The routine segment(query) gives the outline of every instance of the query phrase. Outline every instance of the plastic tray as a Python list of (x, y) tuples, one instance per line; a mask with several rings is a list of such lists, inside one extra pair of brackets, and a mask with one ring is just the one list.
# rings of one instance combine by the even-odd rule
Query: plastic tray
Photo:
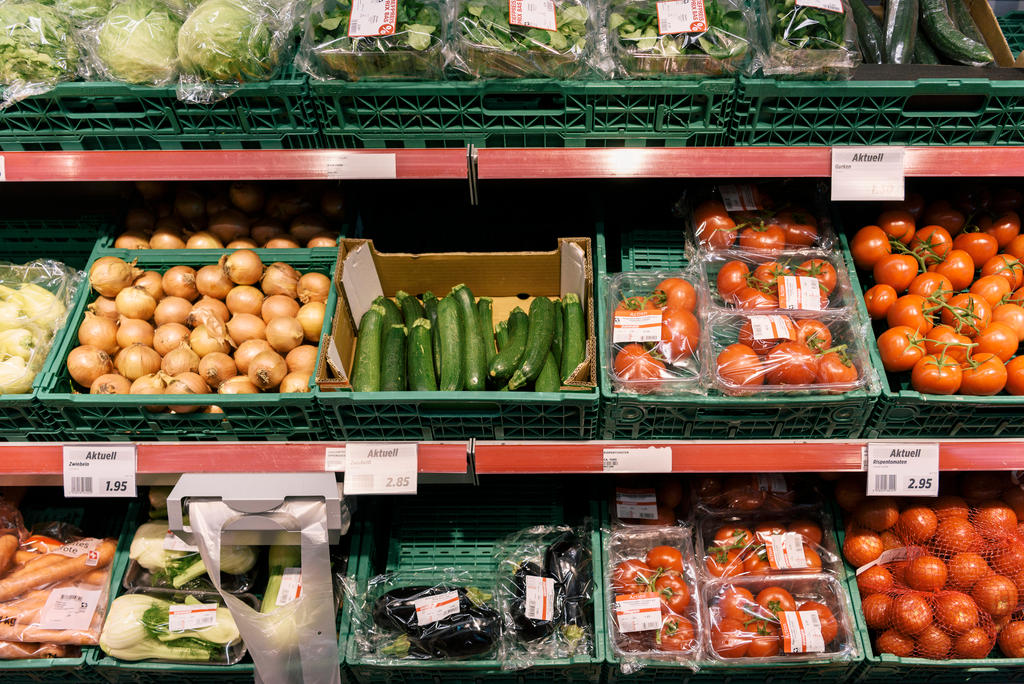
[(1017, 10), (1006, 14), (998, 18), (998, 22), (1006, 39), (1011, 52), (1016, 56), (1024, 49), (1024, 11)]
[(365, 148), (485, 147), (642, 147), (717, 146), (730, 144), (729, 129), (735, 82), (731, 78), (695, 82), (645, 83), (588, 83), (533, 80), (462, 83), (400, 83), (321, 81), (312, 80), (310, 84), (328, 147)]
[[(856, 437), (861, 434), (876, 396), (864, 391), (835, 395), (799, 397), (650, 397), (614, 393), (605, 383), (601, 388), (603, 406), (600, 434), (602, 439), (783, 439)], [(602, 225), (598, 228), (595, 267), (601, 277), (612, 272), (617, 261), (623, 271), (645, 268), (680, 269), (686, 265), (683, 223), (663, 229), (624, 230), (618, 234)], [(606, 349), (604, 304), (599, 298), (597, 305), (599, 349)], [(603, 377), (607, 370), (607, 357), (599, 351)], [(848, 270), (853, 265), (847, 260)]]
[[(199, 395), (177, 403), (220, 406), (224, 414), (174, 414), (149, 412), (146, 407), (153, 401), (126, 395), (95, 395), (75, 393), (64, 361), (77, 342), (76, 330), (93, 295), (83, 289), (71, 314), (57, 352), (49, 357), (40, 397), (51, 424), (61, 426), (63, 439), (93, 441), (167, 440), (315, 440), (323, 438), (326, 429), (316, 396), (320, 389), (312, 387), (309, 392), (292, 394), (264, 393), (256, 395)], [(173, 265), (201, 266), (216, 262), (215, 253), (205, 250), (177, 250), (169, 257), (156, 250), (131, 251), (96, 248), (89, 263), (106, 254), (138, 260), (137, 267), (162, 271)], [(285, 261), (301, 271), (315, 270), (333, 277), (336, 250), (282, 250), (256, 250), (264, 262)], [(336, 293), (332, 286), (326, 306), (325, 329), (329, 329)]]
[[(361, 684), (435, 684), (442, 681), (446, 684), (518, 684), (525, 680), (600, 683), (605, 655), (605, 621), (602, 582), (598, 505), (576, 499), (550, 481), (527, 491), (510, 487), (481, 489), (441, 488), (380, 507), (364, 518), (358, 542), (360, 550), (355, 577), (357, 591), (364, 591), (370, 577), (385, 571), (422, 569), (426, 566), (453, 567), (470, 571), (475, 579), (484, 583), (494, 578), (497, 562), (493, 555), (495, 544), (506, 535), (533, 525), (578, 522), (569, 510), (572, 503), (580, 503), (580, 514), (592, 516), (591, 542), (594, 566), (594, 633), (595, 653), (566, 659), (539, 660), (528, 671), (503, 671), (499, 660), (473, 660), (456, 662), (410, 661), (393, 666), (370, 665), (361, 660), (354, 639), (349, 638), (344, 659), (353, 678)], [(422, 575), (423, 582), (433, 579), (428, 571)]]

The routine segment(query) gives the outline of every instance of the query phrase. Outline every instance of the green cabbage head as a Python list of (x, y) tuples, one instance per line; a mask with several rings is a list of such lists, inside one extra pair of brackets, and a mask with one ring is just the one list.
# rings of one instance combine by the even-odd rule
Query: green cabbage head
[(128, 0), (113, 7), (99, 27), (98, 36), (98, 56), (114, 78), (132, 83), (159, 84), (169, 82), (177, 73), (177, 43), (181, 20), (160, 0)]
[(45, 6), (37, 2), (8, 2), (0, 5), (0, 84), (41, 83), (52, 84), (76, 76), (79, 55), (79, 49), (73, 38), (69, 19), (54, 8)]
[(202, 78), (218, 81), (256, 81), (270, 78), (277, 61), (277, 55), (268, 21), (269, 17), (263, 5), (251, 0), (203, 0), (186, 20), (178, 35), (178, 52), (183, 70)]

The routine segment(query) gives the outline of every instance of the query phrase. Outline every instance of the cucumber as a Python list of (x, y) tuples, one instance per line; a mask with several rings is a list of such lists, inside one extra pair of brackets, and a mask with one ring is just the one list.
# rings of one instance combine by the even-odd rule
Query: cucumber
[(955, 62), (975, 66), (982, 66), (993, 61), (993, 55), (985, 45), (969, 38), (957, 30), (947, 9), (945, 0), (921, 0), (921, 25), (929, 41), (939, 54), (944, 56)]
[(554, 299), (555, 324), (553, 340), (551, 350), (555, 358), (556, 365), (560, 366), (562, 354), (564, 327), (564, 318), (561, 300)]
[(431, 323), (425, 317), (414, 321), (410, 330), (407, 343), (407, 372), (409, 389), (413, 391), (437, 391), (437, 384), (433, 360)]
[(964, 0), (947, 0), (947, 6), (951, 17), (958, 30), (967, 37), (983, 45), (986, 44), (984, 37), (978, 28)]
[(458, 305), (459, 320), (462, 326), (463, 354), (463, 389), (471, 391), (485, 390), (486, 369), (485, 354), (477, 320), (475, 300), (471, 291), (465, 284), (459, 284), (452, 288), (450, 295)]
[(407, 390), (406, 379), (406, 342), (407, 330), (404, 325), (394, 325), (384, 331), (381, 356), (381, 368), (380, 391), (403, 391)]
[(883, 64), (885, 59), (884, 50), (885, 44), (881, 25), (877, 17), (867, 6), (863, 0), (850, 0), (850, 3), (858, 31), (862, 56), (865, 63)]
[(535, 381), (541, 370), (551, 346), (554, 334), (555, 318), (554, 306), (551, 300), (545, 297), (535, 297), (530, 306), (527, 344), (518, 368), (513, 375), (509, 382), (509, 390), (515, 390)]
[(477, 323), (481, 340), (483, 345), (485, 358), (486, 369), (496, 354), (493, 320), (492, 305), (492, 299), (489, 297), (480, 297), (477, 303)]
[(918, 0), (886, 0), (884, 19), (884, 27), (886, 58), (887, 63), (896, 64), (907, 64), (911, 63), (917, 30), (918, 6)]
[(391, 299), (381, 296), (374, 300), (372, 304), (380, 306), (384, 309), (384, 315), (383, 330), (388, 330), (393, 325), (403, 325), (403, 318), (401, 312), (397, 305)]
[(499, 351), (503, 349), (507, 346), (509, 341), (508, 326), (507, 321), (500, 321), (497, 326), (496, 334), (495, 334), (497, 345)]
[(463, 336), (459, 313), (459, 305), (452, 296), (447, 296), (439, 300), (437, 310), (440, 342), (441, 370), (439, 381), (439, 389), (443, 391), (457, 391), (463, 389)]
[(534, 387), (534, 391), (541, 392), (556, 392), (560, 390), (560, 386), (558, 364), (552, 351), (549, 351), (539, 374), (536, 379)]
[(417, 298), (401, 290), (396, 293), (397, 301), (403, 315), (404, 323), (408, 330), (412, 324), (417, 319), (426, 317), (425, 310)]
[(434, 368), (435, 376), (440, 377), (440, 353), (439, 330), (437, 316), (437, 312), (438, 298), (430, 291), (426, 291), (423, 296), (423, 301), (427, 318), (431, 325), (432, 345), (432, 351), (434, 362)]
[(381, 350), (382, 334), (385, 311), (383, 307), (378, 305), (373, 305), (363, 316), (360, 322), (350, 381), (353, 390), (361, 392), (379, 391), (380, 385)]
[(572, 374), (584, 360), (586, 355), (586, 325), (582, 307), (579, 297), (574, 293), (568, 293), (563, 300), (564, 315), (565, 319), (563, 349), (563, 356), (561, 366), (561, 378), (563, 383), (568, 381)]
[(940, 59), (922, 31), (919, 32), (915, 41), (914, 52), (914, 64), (936, 65), (941, 63)]
[(490, 365), (489, 376), (495, 384), (501, 385), (506, 384), (518, 367), (526, 346), (528, 331), (528, 318), (521, 308), (517, 307), (510, 314), (508, 321), (509, 340), (507, 345), (498, 353)]

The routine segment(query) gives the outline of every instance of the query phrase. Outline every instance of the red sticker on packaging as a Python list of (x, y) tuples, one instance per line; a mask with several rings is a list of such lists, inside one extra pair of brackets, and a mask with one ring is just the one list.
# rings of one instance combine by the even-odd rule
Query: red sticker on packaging
[(718, 187), (724, 205), (727, 211), (754, 211), (762, 208), (758, 201), (758, 195), (753, 185), (745, 184), (727, 184)]
[(616, 488), (616, 516), (621, 519), (656, 520), (658, 516), (656, 492), (652, 489), (628, 489)]
[(615, 613), (620, 633), (625, 633), (655, 630), (660, 629), (662, 624), (661, 609), (662, 601), (658, 594), (651, 592), (644, 592), (636, 594), (621, 595), (616, 597)]
[(552, 31), (557, 30), (557, 20), (554, 0), (509, 0), (509, 24)]
[(631, 311), (619, 311), (614, 315), (613, 326), (613, 343), (640, 342), (656, 342), (661, 341), (662, 333), (662, 311), (655, 309), (647, 309)]
[(754, 315), (749, 318), (753, 339), (757, 341), (781, 339), (794, 340), (795, 325), (790, 317), (781, 315)]
[(767, 535), (763, 537), (770, 567), (774, 570), (795, 569), (807, 569), (807, 563), (802, 535), (794, 532), (788, 532), (781, 534)]
[(820, 618), (816, 611), (783, 611), (778, 613), (783, 640), (783, 651), (790, 653), (819, 653), (825, 651), (825, 644), (822, 634)]
[(526, 598), (524, 614), (528, 619), (544, 621), (549, 621), (553, 619), (554, 601), (554, 578), (528, 575), (525, 579)]
[(448, 592), (413, 600), (416, 611), (417, 625), (424, 626), (434, 623), (446, 617), (460, 612), (460, 602), (458, 592), (454, 590)]
[(656, 3), (659, 29), (659, 34), (700, 33), (707, 31), (708, 27), (704, 4), (704, 0), (670, 0)]
[(302, 593), (301, 572), (301, 568), (297, 567), (290, 567), (284, 569), (275, 603), (279, 606), (287, 605), (301, 597)]
[(780, 276), (777, 282), (780, 308), (787, 309), (822, 310), (821, 284), (818, 279), (810, 276)]
[(397, 10), (398, 0), (353, 0), (348, 29), (348, 37), (368, 37), (394, 34), (397, 21)]
[(844, 14), (844, 10), (842, 0), (796, 0), (796, 5), (800, 7), (809, 7), (836, 13)]
[(201, 629), (217, 625), (217, 619), (218, 603), (208, 604), (171, 604), (168, 609), (168, 631), (173, 632)]

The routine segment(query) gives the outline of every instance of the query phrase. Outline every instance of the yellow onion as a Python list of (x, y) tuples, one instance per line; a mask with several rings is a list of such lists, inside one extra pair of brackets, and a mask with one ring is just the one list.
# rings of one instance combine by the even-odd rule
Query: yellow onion
[(302, 343), (304, 336), (303, 328), (297, 319), (293, 318), (277, 317), (266, 324), (265, 335), (267, 340), (275, 351), (283, 354), (298, 346)]
[(312, 342), (319, 342), (323, 327), (326, 308), (324, 303), (316, 301), (302, 305), (296, 317), (302, 328), (306, 340)]
[(218, 262), (230, 280), (234, 283), (240, 285), (252, 285), (259, 281), (263, 273), (263, 265), (258, 255), (251, 250), (239, 250), (230, 254), (223, 255)]
[(297, 297), (304, 304), (315, 301), (322, 302), (327, 301), (331, 285), (330, 280), (327, 276), (319, 273), (312, 272), (302, 275), (299, 279), (297, 285)]
[(299, 243), (289, 237), (273, 237), (264, 244), (264, 247), (270, 249), (294, 249), (300, 247)]
[(337, 239), (335, 233), (326, 232), (324, 233), (320, 233), (312, 237), (306, 244), (307, 248), (337, 247)]
[(200, 360), (198, 368), (198, 373), (209, 386), (213, 388), (219, 388), (222, 383), (229, 378), (236, 376), (238, 372), (234, 360), (227, 354), (220, 352), (215, 352), (205, 356)]
[(158, 228), (149, 239), (151, 249), (185, 249), (186, 243), (182, 238), (180, 232), (169, 228)]
[(266, 296), (281, 295), (293, 298), (297, 296), (296, 289), (300, 274), (291, 266), (282, 262), (274, 262), (268, 266), (261, 280), (261, 287)]
[(287, 373), (287, 367), (283, 358), (277, 353), (273, 351), (263, 351), (256, 355), (249, 364), (247, 375), (249, 379), (258, 389), (265, 390), (276, 388), (281, 382)]
[(248, 237), (240, 238), (232, 241), (226, 245), (226, 249), (255, 249), (259, 246), (256, 241)]
[(114, 247), (120, 249), (136, 250), (149, 249), (150, 245), (148, 237), (144, 232), (136, 231), (128, 231), (118, 236), (114, 243)]
[[(212, 217), (218, 214), (231, 209), (231, 203), (226, 193), (220, 193), (209, 198), (206, 202), (205, 207), (207, 216)], [(214, 219), (210, 218), (211, 223)]]
[(191, 249), (219, 249), (223, 248), (223, 244), (216, 236), (209, 232), (205, 231), (199, 231), (189, 235), (186, 244), (186, 248)]
[[(132, 382), (129, 393), (133, 395), (161, 395), (165, 393), (167, 382), (172, 379), (162, 372), (157, 372), (152, 374), (148, 374), (141, 377)], [(166, 408), (162, 405), (152, 405), (145, 407), (152, 412), (160, 412)]]
[(133, 381), (143, 376), (157, 372), (161, 365), (161, 357), (154, 349), (142, 344), (134, 344), (118, 352), (114, 364), (120, 374)]
[(196, 284), (196, 270), (190, 267), (178, 265), (168, 269), (164, 274), (162, 281), (163, 288), (165, 295), (183, 298), (191, 302), (198, 298), (199, 294)]
[(115, 373), (108, 373), (97, 378), (90, 386), (90, 394), (128, 394), (132, 383), (127, 378)]
[[(155, 334), (153, 326), (147, 321), (136, 319), (121, 317), (118, 321), (116, 337), (118, 346), (122, 348), (126, 348), (136, 343), (142, 344), (148, 346), (154, 346), (154, 340)], [(156, 350), (160, 353), (159, 349)]]
[(272, 193), (266, 201), (265, 212), (269, 217), (283, 220), (290, 219), (310, 209), (310, 203), (298, 192), (294, 190), (285, 190)]
[(223, 269), (216, 265), (208, 265), (199, 269), (196, 276), (196, 285), (200, 294), (221, 300), (225, 298), (234, 286), (223, 270)]
[(299, 304), (292, 298), (282, 295), (274, 295), (264, 299), (260, 312), (264, 322), (268, 322), (274, 318), (281, 317), (295, 317), (300, 309)]
[[(200, 376), (193, 372), (184, 372), (174, 376), (167, 386), (165, 391), (165, 395), (186, 395), (205, 394), (209, 393), (209, 388)], [(171, 404), (167, 406), (171, 412), (176, 414), (189, 413), (196, 411), (200, 407), (192, 405), (179, 405)]]
[(227, 331), (232, 341), (236, 346), (247, 340), (254, 339), (265, 339), (265, 333), (266, 325), (260, 317), (249, 314), (236, 314), (227, 322)]
[(247, 235), (249, 223), (245, 215), (235, 209), (226, 209), (211, 217), (206, 229), (224, 244)]
[(92, 303), (88, 305), (87, 309), (96, 315), (116, 321), (119, 317), (114, 300), (107, 297), (99, 296)]
[(142, 288), (156, 300), (159, 301), (164, 295), (162, 284), (162, 276), (158, 272), (152, 271), (146, 271), (134, 280), (133, 286)]
[(308, 375), (312, 375), (315, 370), (318, 356), (318, 352), (317, 347), (310, 345), (301, 345), (288, 352), (285, 358), (289, 373), (302, 372)]
[(259, 315), (264, 301), (264, 294), (258, 289), (252, 286), (246, 285), (241, 285), (233, 287), (226, 297), (225, 302), (228, 309), (232, 314), (246, 314)]
[(165, 355), (188, 340), (190, 332), (185, 326), (177, 323), (170, 323), (159, 326), (155, 331), (153, 337), (153, 347), (160, 355)]
[(269, 344), (265, 339), (253, 339), (246, 341), (239, 345), (234, 354), (234, 361), (240, 374), (246, 374), (253, 358), (264, 351), (273, 351)]
[(124, 225), (126, 231), (133, 232), (147, 233), (153, 230), (156, 218), (152, 211), (142, 208), (137, 207), (129, 210), (126, 215)]
[(303, 372), (292, 372), (285, 375), (280, 384), (278, 391), (281, 393), (301, 393), (310, 391), (309, 385), (310, 375)]
[(175, 212), (188, 222), (194, 224), (202, 219), (205, 215), (205, 202), (203, 196), (198, 192), (188, 188), (180, 187), (177, 192), (174, 203), (174, 208)]
[(111, 355), (115, 354), (119, 348), (117, 337), (118, 328), (116, 323), (111, 319), (99, 316), (87, 311), (84, 319), (78, 329), (78, 340), (80, 344), (97, 348)]
[(186, 324), (193, 327), (207, 322), (209, 316), (214, 317), (222, 323), (230, 318), (230, 313), (223, 301), (209, 297), (204, 296), (197, 302), (193, 306), (189, 314)]
[(164, 356), (161, 362), (160, 370), (172, 376), (175, 376), (181, 373), (198, 371), (200, 358), (191, 348), (187, 343), (182, 342), (178, 347), (172, 350)]
[(113, 372), (113, 366), (110, 356), (102, 350), (88, 345), (84, 345), (75, 348), (69, 354), (67, 361), (67, 368), (73, 380), (79, 385), (85, 387), (90, 387), (98, 377)]
[(249, 214), (252, 214), (262, 209), (265, 201), (263, 190), (260, 186), (254, 183), (240, 181), (232, 183), (229, 189), (229, 197), (232, 204), (240, 210)]
[(259, 393), (259, 388), (255, 385), (245, 376), (236, 376), (223, 382), (218, 389), (218, 393), (223, 394), (254, 394)]
[(137, 190), (147, 202), (153, 201), (159, 199), (167, 192), (168, 184), (162, 181), (137, 181), (133, 184)]
[(269, 219), (262, 219), (254, 223), (250, 229), (250, 237), (258, 244), (263, 244), (273, 237), (285, 234), (283, 224), (277, 221)]
[(289, 229), (290, 234), (297, 242), (306, 243), (314, 236), (327, 231), (328, 227), (327, 221), (321, 216), (317, 214), (304, 214), (295, 218), (291, 223)]
[(133, 286), (121, 290), (116, 296), (115, 303), (119, 314), (126, 317), (147, 320), (153, 317), (157, 304), (155, 300), (144, 288)]
[(157, 305), (152, 316), (157, 327), (171, 323), (176, 323), (183, 324), (187, 321), (193, 305), (186, 299), (180, 297), (168, 296), (161, 300)]
[(99, 294), (105, 297), (114, 298), (121, 290), (130, 286), (134, 280), (143, 272), (121, 259), (113, 256), (105, 256), (96, 260), (90, 268), (89, 278), (91, 287)]
[(189, 337), (189, 346), (201, 357), (214, 352), (220, 352), (227, 353), (230, 347), (227, 341), (222, 335), (214, 333), (206, 324), (201, 324), (193, 329)]

